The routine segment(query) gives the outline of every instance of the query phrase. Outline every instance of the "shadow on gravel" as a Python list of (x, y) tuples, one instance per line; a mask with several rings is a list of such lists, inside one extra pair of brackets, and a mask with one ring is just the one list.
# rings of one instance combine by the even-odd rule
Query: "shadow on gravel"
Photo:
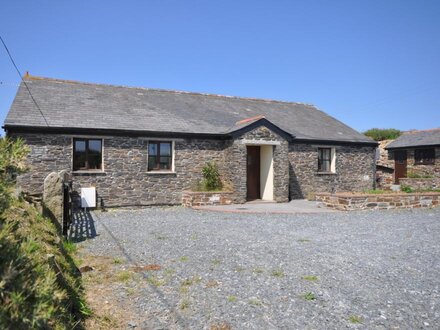
[(82, 209), (78, 209), (73, 212), (73, 220), (69, 232), (69, 240), (76, 242), (80, 242), (88, 239), (92, 239), (97, 236), (96, 229), (95, 230), (94, 220), (90, 212)]
[[(155, 292), (162, 302), (167, 306), (174, 316), (176, 321), (182, 328), (187, 329), (188, 325), (177, 310), (169, 303), (162, 292), (156, 287), (150, 284), (149, 283), (150, 288), (155, 291)], [(136, 262), (133, 260), (129, 254), (107, 226), (106, 226), (104, 222), (100, 221), (99, 217), (95, 212), (94, 214), (96, 219), (108, 234), (111, 238), (116, 244), (119, 249), (129, 263), (135, 266), (138, 266)], [(141, 272), (142, 277), (149, 280), (149, 275), (144, 272)]]

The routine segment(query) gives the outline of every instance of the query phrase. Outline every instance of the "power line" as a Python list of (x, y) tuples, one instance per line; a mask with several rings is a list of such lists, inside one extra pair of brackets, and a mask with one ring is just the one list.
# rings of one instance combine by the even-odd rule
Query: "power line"
[(21, 80), (25, 86), (29, 94), (35, 105), (39, 111), (44, 120), (46, 124), (46, 126), (49, 126), (49, 124), (41, 109), (37, 103), (30, 90), (26, 82), (23, 78), (21, 73), (16, 64), (6, 44), (1, 36), (0, 35), (0, 39), (9, 57), (19, 76)]

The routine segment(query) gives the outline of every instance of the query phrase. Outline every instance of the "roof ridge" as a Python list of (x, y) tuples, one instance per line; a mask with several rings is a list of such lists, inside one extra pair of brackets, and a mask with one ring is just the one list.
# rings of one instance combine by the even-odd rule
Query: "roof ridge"
[(23, 79), (28, 80), (42, 80), (55, 82), (60, 83), (65, 83), (86, 85), (105, 86), (121, 88), (126, 88), (143, 90), (159, 92), (181, 94), (188, 94), (192, 95), (213, 97), (233, 99), (237, 99), (255, 101), (266, 102), (271, 103), (294, 104), (308, 106), (315, 108), (317, 107), (314, 104), (299, 102), (278, 100), (262, 98), (251, 97), (233, 96), (218, 94), (187, 91), (172, 90), (168, 89), (155, 88), (139, 87), (122, 85), (110, 84), (98, 83), (86, 82), (75, 80), (60, 79), (56, 78), (38, 76), (30, 75), (27, 71)]
[(440, 131), (440, 128), (431, 128), (433, 129), (417, 130), (410, 130), (402, 132), (405, 134), (413, 134), (423, 132), (427, 132)]

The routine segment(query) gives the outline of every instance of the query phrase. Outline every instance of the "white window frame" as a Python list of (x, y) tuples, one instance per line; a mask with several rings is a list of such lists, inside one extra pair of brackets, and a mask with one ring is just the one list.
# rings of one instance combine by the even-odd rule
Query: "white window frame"
[[(149, 139), (147, 145), (147, 163), (146, 165), (148, 174), (174, 174), (175, 172), (175, 140), (167, 139)], [(148, 170), (149, 152), (149, 148), (150, 142), (158, 143), (161, 142), (171, 143), (171, 169), (169, 170)]]
[(317, 151), (317, 159), (319, 156), (319, 149), (323, 149), (323, 148), (332, 150), (331, 151), (331, 154), (330, 171), (324, 172), (320, 172), (317, 168), (317, 173), (320, 174), (336, 174), (336, 147), (332, 146), (329, 146), (323, 145), (321, 146), (317, 146), (316, 153)]

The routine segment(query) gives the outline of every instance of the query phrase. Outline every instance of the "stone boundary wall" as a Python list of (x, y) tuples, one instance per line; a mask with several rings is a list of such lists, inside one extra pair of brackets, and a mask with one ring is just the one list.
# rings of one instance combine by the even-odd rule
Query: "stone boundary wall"
[(440, 177), (435, 177), (437, 178), (400, 178), (399, 181), (402, 186), (408, 186), (415, 190), (434, 189), (440, 189)]
[(186, 207), (200, 206), (211, 205), (225, 205), (232, 204), (234, 197), (234, 192), (226, 192), (222, 191), (214, 192), (202, 192), (184, 191), (182, 194), (182, 205)]
[(316, 200), (326, 206), (332, 208), (339, 210), (350, 211), (372, 209), (386, 209), (409, 208), (432, 208), (440, 205), (440, 193), (432, 192), (425, 193), (408, 193), (386, 194), (347, 194), (341, 193), (337, 194), (321, 193), (315, 195)]

